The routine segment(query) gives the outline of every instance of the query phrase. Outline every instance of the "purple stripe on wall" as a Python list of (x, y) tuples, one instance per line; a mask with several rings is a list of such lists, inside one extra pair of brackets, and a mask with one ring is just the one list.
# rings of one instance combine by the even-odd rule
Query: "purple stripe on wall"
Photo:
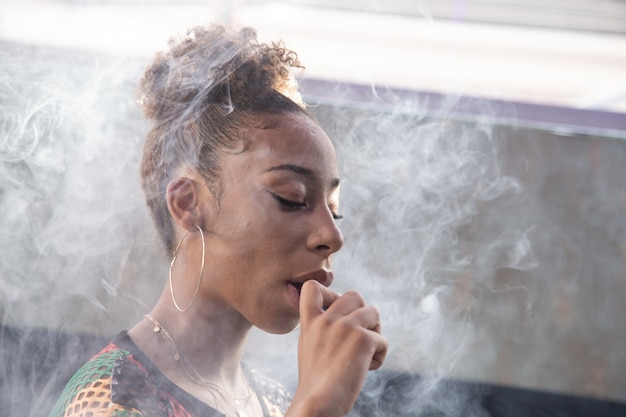
[(386, 112), (390, 111), (421, 115), (429, 117), (443, 117), (464, 120), (479, 120), (490, 121), (499, 124), (524, 127), (550, 131), (565, 135), (590, 135), (611, 138), (626, 139), (626, 113), (622, 113), (519, 102), (449, 95), (438, 93), (369, 86), (356, 84), (333, 82), (316, 79), (304, 79), (299, 82), (305, 93), (305, 100), (309, 103), (361, 108)]

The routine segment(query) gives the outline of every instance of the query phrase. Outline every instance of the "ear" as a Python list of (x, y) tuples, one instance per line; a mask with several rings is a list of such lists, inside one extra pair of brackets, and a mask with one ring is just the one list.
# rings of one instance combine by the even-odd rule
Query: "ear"
[(196, 230), (196, 225), (201, 225), (202, 221), (200, 213), (202, 212), (199, 207), (200, 201), (200, 191), (196, 182), (192, 179), (184, 177), (180, 177), (172, 180), (168, 185), (166, 191), (166, 198), (169, 211), (175, 223), (187, 230), (192, 232)]

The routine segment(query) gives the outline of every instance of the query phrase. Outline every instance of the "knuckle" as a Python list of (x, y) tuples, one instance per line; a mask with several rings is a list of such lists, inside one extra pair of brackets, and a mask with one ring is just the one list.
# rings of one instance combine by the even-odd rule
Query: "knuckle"
[(370, 305), (367, 307), (370, 312), (370, 314), (378, 320), (380, 319), (380, 313), (378, 309), (378, 308), (375, 307)]
[(365, 306), (365, 302), (360, 292), (357, 290), (352, 289), (344, 293), (344, 297), (349, 298), (353, 300), (359, 304), (361, 306)]
[(334, 322), (334, 320), (330, 315), (326, 314), (321, 314), (318, 318), (318, 320), (321, 326), (326, 327), (327, 327), (331, 326)]

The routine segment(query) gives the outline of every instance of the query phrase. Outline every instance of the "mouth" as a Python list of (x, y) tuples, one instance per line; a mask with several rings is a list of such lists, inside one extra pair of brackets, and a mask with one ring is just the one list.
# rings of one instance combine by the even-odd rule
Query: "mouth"
[(297, 311), (300, 307), (300, 300), (303, 284), (307, 281), (314, 280), (327, 287), (330, 286), (333, 280), (333, 273), (325, 269), (321, 268), (316, 270), (304, 273), (294, 277), (291, 280), (287, 281), (287, 285), (290, 302), (293, 308)]
[(289, 285), (293, 287), (294, 287), (298, 294), (299, 295), (301, 294), (302, 286), (303, 286), (303, 282), (297, 282), (291, 281), (287, 284)]
[(297, 277), (293, 280), (287, 283), (297, 291), (298, 295), (300, 295), (304, 282), (311, 280), (315, 280), (324, 286), (329, 287), (333, 280), (333, 273), (324, 269), (319, 269), (314, 271), (305, 273)]

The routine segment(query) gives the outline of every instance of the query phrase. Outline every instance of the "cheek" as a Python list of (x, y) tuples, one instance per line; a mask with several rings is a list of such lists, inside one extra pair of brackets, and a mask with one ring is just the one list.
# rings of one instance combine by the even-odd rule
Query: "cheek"
[(257, 252), (259, 256), (287, 253), (295, 251), (299, 246), (304, 244), (302, 231), (300, 225), (273, 219), (258, 225), (261, 227), (248, 229), (246, 233), (241, 238), (247, 240), (246, 246), (252, 252)]
[(289, 244), (294, 244), (298, 242), (302, 242), (306, 237), (306, 231), (305, 222), (301, 215), (296, 218), (294, 215), (294, 221), (289, 221), (283, 220), (275, 224), (274, 233), (277, 239), (283, 240)]
[(278, 216), (278, 219), (274, 218), (269, 219), (261, 224), (257, 224), (247, 229), (245, 234), (241, 235), (241, 243), (242, 253), (246, 258), (246, 263), (252, 263), (265, 269), (281, 268), (284, 262), (290, 263), (289, 259), (294, 254), (301, 250), (305, 245), (304, 236), (301, 230), (301, 226), (295, 223), (285, 221)]
[[(304, 244), (306, 225), (306, 214), (297, 212), (292, 213), (282, 212), (275, 202), (261, 191), (255, 190), (248, 193), (245, 200), (239, 196), (237, 204), (228, 209), (223, 207), (222, 214), (218, 220), (222, 236), (226, 237), (227, 244), (236, 249), (237, 254), (241, 256), (245, 255), (250, 259), (271, 255), (275, 252), (288, 252)], [(230, 204), (234, 201), (224, 201), (225, 204)]]

